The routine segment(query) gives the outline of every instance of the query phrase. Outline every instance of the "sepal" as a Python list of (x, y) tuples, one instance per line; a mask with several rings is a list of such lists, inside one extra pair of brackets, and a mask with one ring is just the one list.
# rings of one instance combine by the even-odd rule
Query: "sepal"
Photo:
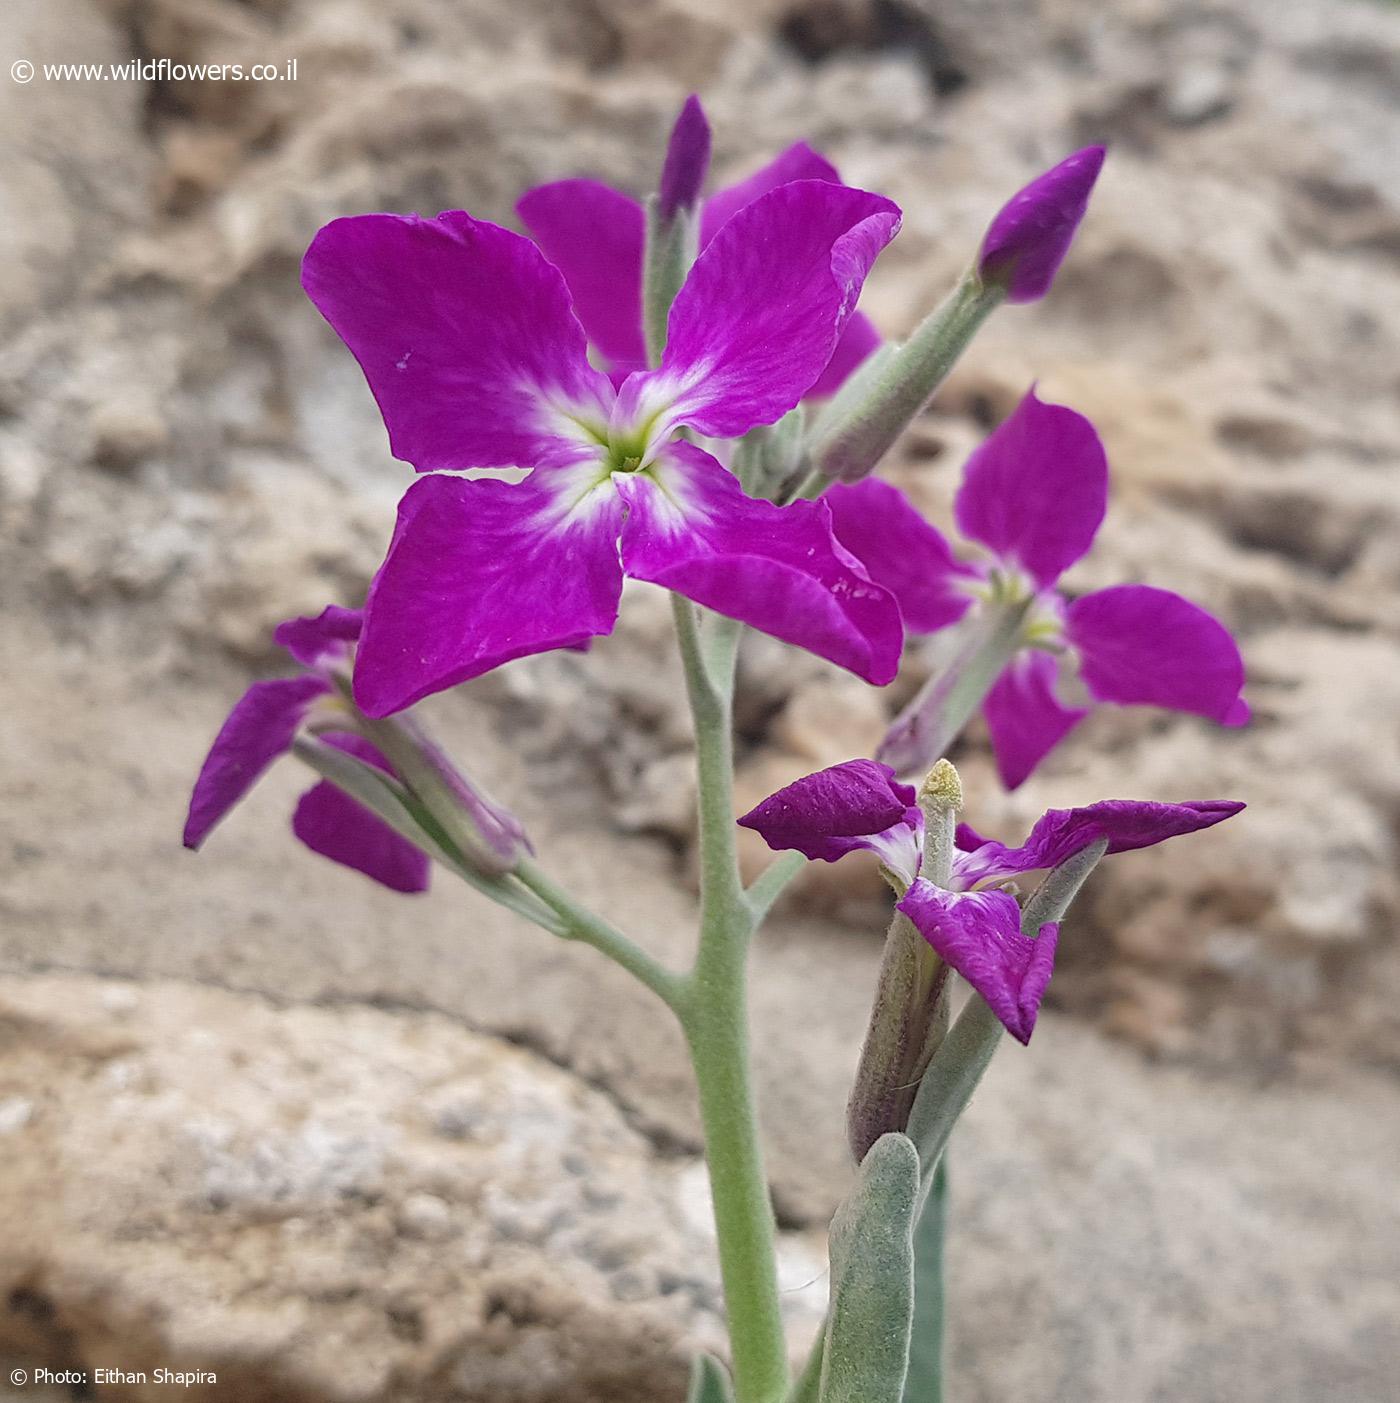
[(402, 714), (384, 721), (363, 720), (364, 728), (393, 763), (394, 769), (436, 822), (466, 863), (483, 876), (499, 877), (513, 870), (522, 858), (533, 853), (533, 847), (519, 819), (491, 799), (459, 770), (440, 744), (414, 719)]

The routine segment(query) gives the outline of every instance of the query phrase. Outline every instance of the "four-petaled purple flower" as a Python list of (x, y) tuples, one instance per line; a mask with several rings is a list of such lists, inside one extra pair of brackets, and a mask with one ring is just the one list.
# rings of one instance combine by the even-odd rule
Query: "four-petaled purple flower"
[[(957, 560), (944, 537), (890, 484), (873, 480), (833, 487), (827, 495), (840, 539), (899, 600), (907, 629), (930, 633), (957, 621), (980, 599), (1008, 603), (1031, 599), (1019, 651), (993, 685), (982, 707), (1002, 780), (1014, 790), (1097, 702), (1153, 705), (1201, 715), (1230, 727), (1245, 724), (1250, 710), (1241, 695), (1245, 672), (1238, 647), (1223, 625), (1199, 606), (1167, 590), (1135, 584), (1112, 587), (1067, 602), (1055, 588), (1060, 575), (1088, 551), (1104, 516), (1109, 475), (1103, 448), (1090, 421), (1068, 408), (1041, 402), (1031, 389), (1011, 416), (969, 457), (954, 512), (961, 533), (990, 551), (991, 563), (969, 564)], [(895, 727), (880, 754), (903, 772), (938, 758), (923, 754), (917, 712), (905, 727)], [(1083, 689), (1078, 697), (1061, 695), (1076, 676)]]
[[(573, 298), (573, 309), (591, 342), (616, 380), (647, 366), (642, 307), (645, 218), (642, 203), (602, 183), (587, 179), (567, 179), (530, 189), (518, 200), (516, 209), (528, 232), (563, 276)], [(796, 181), (815, 180), (840, 185), (840, 176), (831, 162), (804, 142), (795, 143), (747, 179), (716, 192), (700, 207), (699, 244), (704, 249), (731, 217), (770, 191)], [(703, 176), (700, 133), (704, 118), (697, 100), (691, 97), (683, 109), (668, 150), (661, 191), (663, 206), (680, 204), (683, 193), (693, 200)], [(855, 311), (846, 322), (827, 364), (804, 392), (811, 397), (830, 395), (880, 344), (880, 336), (865, 314)], [(704, 160), (708, 158), (708, 139), (703, 142)]]
[[(305, 290), (359, 360), (379, 404), (395, 455), (432, 474), (412, 486), (402, 501), (389, 553), (370, 590), (355, 674), (355, 700), (368, 715), (382, 717), (517, 657), (578, 643), (613, 628), (624, 575), (650, 581), (838, 663), (876, 684), (892, 679), (902, 643), (898, 607), (834, 536), (824, 503), (782, 506), (748, 498), (732, 474), (678, 431), (728, 439), (782, 418), (826, 367), (872, 263), (899, 226), (898, 208), (880, 196), (810, 179), (788, 183), (748, 204), (727, 220), (695, 262), (672, 307), (665, 353), (657, 369), (630, 373), (619, 388), (590, 364), (564, 279), (528, 239), (456, 211), (431, 220), (382, 214), (340, 219), (320, 230), (302, 265)], [(529, 468), (521, 481), (469, 479), (447, 473), (482, 468)]]
[(794, 849), (812, 859), (832, 862), (856, 849), (872, 850), (902, 894), (897, 905), (945, 962), (964, 976), (1015, 1038), (1028, 1042), (1053, 968), (1059, 926), (1044, 924), (1035, 939), (1022, 935), (1020, 906), (1008, 891), (982, 886), (1033, 870), (1055, 867), (1094, 843), (1106, 840), (1108, 854), (1133, 850), (1215, 825), (1243, 809), (1241, 802), (1213, 801), (1173, 804), (1113, 799), (1077, 809), (1047, 811), (1035, 824), (1024, 844), (1014, 849), (981, 836), (965, 825), (958, 826), (950, 890), (921, 878), (924, 820), (913, 787), (898, 782), (890, 766), (861, 758), (812, 774), (778, 791), (737, 821), (760, 834), (773, 850)]
[[(237, 702), (216, 737), (195, 783), (183, 836), (185, 847), (198, 849), (215, 826), (244, 797), (274, 761), (287, 752), (320, 705), (326, 723), (348, 718), (341, 709), (324, 705), (336, 692), (331, 669), (347, 664), (361, 629), (361, 613), (331, 605), (318, 616), (292, 619), (277, 626), (274, 637), (304, 669), (298, 676), (254, 682)], [(322, 779), (301, 797), (294, 812), (292, 830), (304, 844), (320, 854), (359, 871), (391, 889), (414, 894), (428, 888), (430, 863), (426, 855), (331, 782)], [(360, 761), (393, 775), (392, 767), (379, 750), (353, 731), (321, 730), (320, 739)]]

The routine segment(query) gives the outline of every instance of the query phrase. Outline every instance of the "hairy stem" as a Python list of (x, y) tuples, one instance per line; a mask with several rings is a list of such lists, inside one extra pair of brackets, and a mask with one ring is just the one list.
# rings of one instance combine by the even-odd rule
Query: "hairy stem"
[(990, 602), (963, 623), (960, 649), (946, 668), (935, 674), (896, 717), (876, 756), (903, 774), (923, 770), (943, 756), (987, 696), (995, 682), (1021, 646), (1023, 625), (1031, 601)]
[(749, 1054), (747, 995), (747, 952), (756, 922), (754, 910), (743, 889), (738, 868), (732, 789), (732, 688), (739, 627), (729, 620), (709, 619), (704, 630), (696, 607), (673, 595), (674, 612), (695, 731), (699, 785), (701, 927), (698, 953), (680, 1009), (695, 1071), (714, 1210), (737, 1403), (776, 1403), (786, 1392), (788, 1374), (777, 1282), (774, 1219), (762, 1160)]
[(1003, 301), (1003, 290), (983, 283), (971, 270), (901, 347), (880, 362), (871, 382), (864, 384), (860, 401), (833, 421), (822, 426), (812, 451), (817, 469), (829, 480), (855, 481), (869, 474), (930, 399), (987, 317)]
[(616, 962), (674, 1009), (678, 1009), (684, 996), (685, 986), (683, 977), (666, 968), (605, 920), (578, 902), (559, 886), (530, 858), (520, 860), (515, 873), (521, 884), (541, 900), (562, 922), (561, 935), (590, 945)]

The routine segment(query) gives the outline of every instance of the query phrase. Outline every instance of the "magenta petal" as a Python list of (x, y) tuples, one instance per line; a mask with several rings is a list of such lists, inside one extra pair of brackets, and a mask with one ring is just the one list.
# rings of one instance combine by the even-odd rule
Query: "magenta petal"
[(330, 605), (317, 616), (304, 616), (285, 621), (274, 630), (274, 640), (288, 651), (296, 661), (308, 667), (316, 667), (347, 654), (350, 645), (358, 640), (362, 625), (362, 611)]
[(272, 762), (288, 750), (312, 703), (331, 690), (329, 681), (315, 674), (253, 683), (234, 707), (216, 737), (195, 783), (183, 836), (185, 847), (199, 848), (213, 827), (244, 797)]
[(857, 849), (873, 850), (891, 867), (911, 881), (917, 869), (922, 825), (913, 787), (897, 782), (892, 767), (867, 759), (854, 759), (810, 775), (782, 788), (738, 820), (739, 824), (759, 833), (772, 850), (797, 850), (811, 859), (832, 862)]
[(829, 363), (873, 260), (898, 230), (899, 209), (883, 197), (823, 182), (801, 181), (771, 191), (733, 216), (700, 255), (671, 308), (666, 349), (659, 370), (633, 379), (621, 391), (624, 403), (665, 403), (670, 419), (715, 437), (737, 437), (756, 425), (775, 422), (801, 399)]
[[(299, 801), (292, 820), (293, 832), (304, 844), (321, 855), (352, 868), (395, 891), (412, 894), (427, 890), (431, 863), (426, 855), (359, 803), (325, 779), (306, 792)], [(348, 732), (323, 735), (322, 740), (366, 763), (393, 773), (383, 755), (369, 742)]]
[(808, 396), (815, 398), (833, 395), (849, 377), (883, 342), (874, 325), (865, 314), (858, 310), (852, 314), (843, 331), (830, 360), (820, 376), (808, 391)]
[(836, 484), (822, 498), (829, 505), (839, 541), (863, 562), (872, 579), (890, 591), (898, 601), (906, 629), (912, 633), (931, 633), (959, 620), (973, 601), (959, 583), (977, 578), (976, 572), (955, 558), (945, 538), (923, 518), (899, 489), (873, 477), (850, 485)]
[(988, 547), (1002, 560), (1026, 570), (1038, 588), (1046, 588), (1087, 552), (1103, 519), (1107, 500), (1108, 466), (1098, 434), (1088, 419), (1067, 407), (1040, 402), (1032, 386), (1013, 413), (976, 449), (968, 461), (954, 507), (958, 526), (963, 535)]
[(698, 201), (709, 165), (711, 145), (711, 130), (698, 97), (691, 95), (682, 107), (670, 136), (659, 185), (658, 203), (660, 216), (665, 222), (673, 219), (678, 210), (693, 208)]
[(960, 871), (968, 880), (977, 881), (1060, 865), (1073, 855), (1099, 841), (1107, 839), (1106, 853), (1113, 854), (1148, 847), (1175, 837), (1214, 826), (1245, 809), (1244, 803), (1229, 801), (1195, 801), (1176, 804), (1146, 801), (1108, 800), (1081, 808), (1047, 811), (1036, 823), (1023, 846), (1012, 848), (984, 839), (960, 861)]
[(1036, 301), (1048, 291), (1083, 216), (1106, 154), (1104, 146), (1091, 146), (1071, 155), (1018, 192), (998, 213), (985, 236), (979, 256), (978, 271), (983, 281), (1003, 284), (1009, 302)]
[(1001, 779), (1008, 790), (1015, 789), (1029, 777), (1039, 763), (1089, 712), (1063, 704), (1055, 693), (1059, 662), (1044, 651), (1028, 650), (1018, 655), (993, 685), (982, 707)]
[(563, 274), (572, 298), (573, 310), (593, 345), (615, 366), (630, 371), (645, 367), (647, 359), (643, 333), (641, 300), (645, 229), (645, 217), (640, 203), (594, 180), (564, 180), (530, 190), (517, 202), (517, 213), (550, 262)]
[(1011, 1035), (1024, 1044), (1029, 1041), (1052, 972), (1058, 937), (1058, 924), (1042, 925), (1036, 939), (1027, 938), (1020, 931), (1020, 910), (1014, 897), (1003, 891), (954, 893), (918, 879), (897, 904), (937, 953), (977, 991)]
[(1204, 609), (1172, 592), (1141, 585), (1123, 585), (1092, 593), (1069, 604), (1064, 633), (1080, 654), (1081, 678), (1096, 700), (1127, 704), (1147, 704), (1198, 714), (1228, 725), (1239, 725), (1249, 716), (1240, 696), (1245, 670), (1237, 644), (1223, 625)]
[(723, 225), (735, 214), (763, 195), (786, 184), (801, 180), (820, 180), (839, 185), (840, 179), (837, 170), (827, 159), (803, 142), (798, 142), (781, 153), (773, 160), (749, 177), (717, 192), (704, 205), (701, 218), (700, 239), (701, 247), (707, 245)]
[(652, 468), (655, 477), (618, 475), (615, 480), (630, 509), (621, 536), (626, 574), (670, 588), (699, 603), (830, 660), (879, 686), (893, 680), (904, 641), (898, 607), (890, 592), (871, 581), (857, 559), (838, 542), (832, 530), (829, 511), (823, 503), (800, 502), (784, 507), (747, 497), (733, 475), (695, 445), (677, 441)]
[(433, 476), (415, 483), (402, 500), (389, 552), (370, 589), (354, 677), (355, 700), (368, 715), (382, 717), (518, 657), (575, 644), (612, 630), (623, 580), (616, 550), (623, 505), (607, 480), (590, 487), (596, 468), (582, 470), (536, 472), (520, 483)]
[(499, 466), (540, 466), (573, 460), (582, 434), (564, 414), (573, 412), (605, 425), (614, 394), (605, 377), (587, 363), (584, 332), (573, 315), (563, 277), (528, 239), (458, 211), (434, 219), (378, 214), (338, 219), (319, 231), (303, 261), (302, 280), (307, 293), (359, 361), (384, 417), (393, 453), (421, 471)]

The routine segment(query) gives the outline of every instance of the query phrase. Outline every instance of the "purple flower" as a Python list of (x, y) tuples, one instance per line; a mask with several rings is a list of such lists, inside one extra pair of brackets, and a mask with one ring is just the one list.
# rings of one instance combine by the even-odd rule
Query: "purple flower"
[[(573, 310), (615, 379), (647, 366), (642, 307), (645, 213), (640, 202), (597, 181), (572, 178), (534, 188), (521, 197), (516, 209), (531, 236), (564, 277), (573, 300)], [(799, 141), (749, 178), (715, 193), (701, 207), (699, 237), (702, 250), (735, 214), (774, 189), (795, 181), (816, 180), (840, 185), (837, 169), (814, 149)], [(663, 172), (661, 196), (676, 199), (684, 178), (697, 194), (704, 173), (699, 161), (699, 124), (705, 121), (697, 99), (691, 98), (677, 121)], [(871, 321), (857, 310), (847, 320), (828, 362), (804, 393), (813, 396), (830, 395), (881, 342)]]
[(1047, 293), (1084, 214), (1106, 154), (1103, 146), (1090, 146), (1075, 153), (1024, 187), (999, 211), (985, 235), (978, 258), (977, 271), (983, 282), (1003, 285), (1007, 301), (1017, 303), (1035, 301)]
[(982, 837), (963, 824), (958, 827), (950, 890), (920, 878), (925, 821), (913, 787), (898, 782), (890, 766), (859, 758), (802, 778), (766, 799), (737, 822), (759, 833), (774, 850), (790, 849), (829, 863), (858, 848), (873, 851), (902, 894), (897, 905), (945, 962), (964, 976), (1015, 1038), (1028, 1042), (1053, 966), (1058, 926), (1044, 924), (1035, 939), (1022, 935), (1019, 904), (1007, 890), (978, 888), (1033, 870), (1054, 867), (1096, 842), (1107, 840), (1107, 853), (1130, 851), (1215, 825), (1245, 808), (1240, 802), (1213, 801), (1172, 804), (1112, 799), (1077, 809), (1047, 811), (1034, 825), (1025, 843), (1015, 849)]
[[(287, 752), (315, 709), (334, 693), (331, 670), (347, 663), (361, 623), (360, 613), (331, 605), (320, 616), (292, 619), (278, 626), (274, 637), (307, 670), (297, 676), (254, 683), (236, 704), (217, 735), (194, 786), (183, 836), (185, 847), (198, 849), (211, 831), (249, 791), (274, 760)], [(429, 858), (376, 816), (324, 779), (303, 795), (295, 811), (292, 830), (302, 842), (320, 854), (359, 871), (393, 890), (412, 894), (428, 888)], [(384, 756), (364, 738), (346, 731), (323, 733), (323, 741), (390, 774), (394, 773)], [(327, 718), (337, 713), (324, 707)]]
[(872, 261), (898, 229), (899, 210), (879, 196), (823, 182), (797, 181), (768, 192), (730, 218), (696, 262), (673, 304), (665, 353), (658, 369), (630, 373), (618, 389), (590, 363), (564, 280), (529, 240), (456, 211), (432, 220), (377, 214), (338, 220), (320, 230), (302, 265), (306, 291), (359, 360), (384, 416), (393, 452), (426, 473), (505, 467), (531, 470), (516, 482), (435, 475), (417, 482), (403, 498), (389, 553), (370, 591), (355, 676), (355, 698), (365, 713), (379, 718), (518, 657), (581, 642), (613, 628), (624, 574), (661, 585), (883, 684), (893, 677), (903, 636), (895, 603), (834, 536), (825, 504), (801, 503), (782, 508), (747, 497), (728, 470), (677, 431), (730, 438), (783, 417), (827, 364)]
[[(1001, 777), (1008, 788), (1016, 788), (1097, 702), (1153, 705), (1201, 715), (1231, 727), (1246, 723), (1250, 710), (1240, 695), (1245, 673), (1238, 647), (1223, 625), (1200, 607), (1169, 591), (1137, 584), (1112, 587), (1068, 601), (1055, 588), (1060, 575), (1087, 552), (1105, 515), (1108, 475), (1105, 454), (1091, 422), (1068, 408), (1042, 403), (1031, 389), (1014, 412), (970, 457), (954, 507), (961, 534), (985, 547), (992, 559), (977, 566), (957, 561), (946, 541), (893, 486), (873, 480), (833, 487), (827, 495), (840, 539), (899, 600), (908, 629), (929, 633), (959, 620), (981, 596), (1004, 602), (1031, 599), (1020, 650), (994, 684), (982, 705)], [(882, 754), (902, 768), (924, 762), (896, 729)], [(1063, 695), (1076, 676), (1082, 689), (1078, 700)]]

